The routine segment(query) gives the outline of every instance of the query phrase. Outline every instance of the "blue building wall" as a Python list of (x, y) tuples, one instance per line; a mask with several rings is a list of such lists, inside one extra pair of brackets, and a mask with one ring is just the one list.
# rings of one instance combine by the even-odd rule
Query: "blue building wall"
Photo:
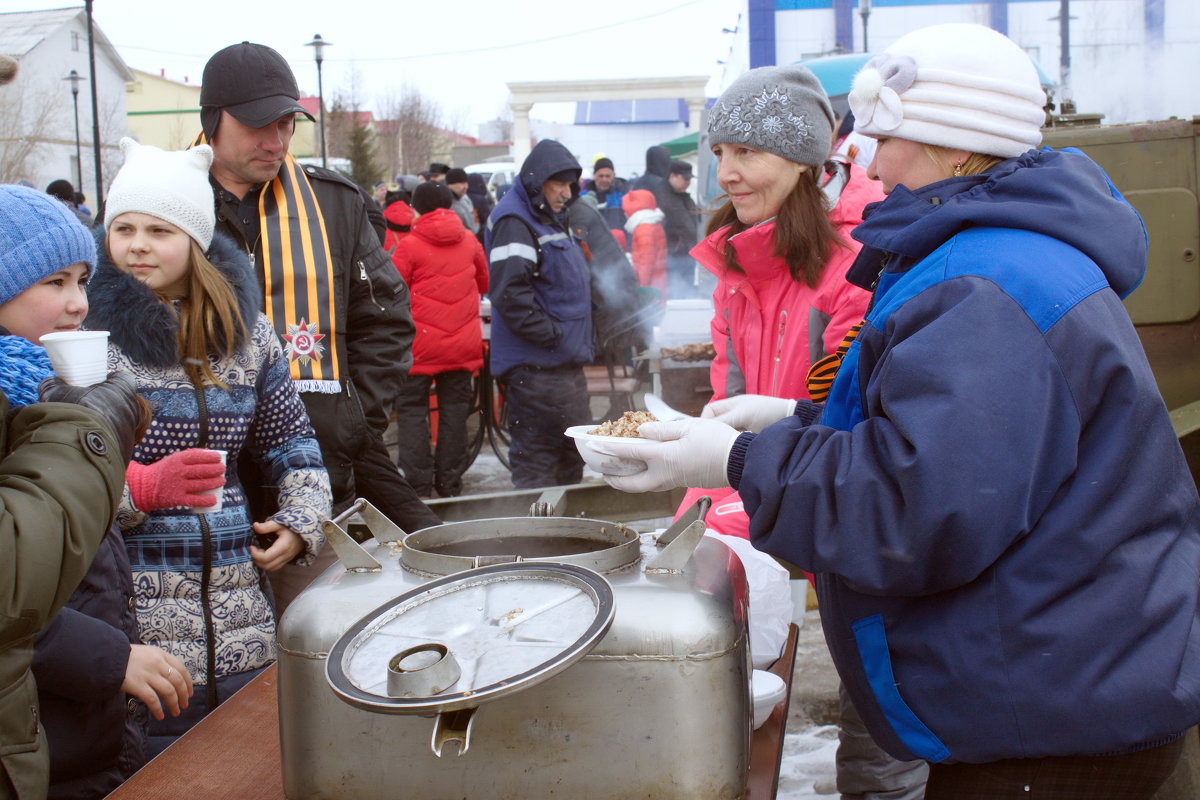
[(776, 44), (775, 13), (777, 9), (775, 0), (748, 0), (748, 8), (750, 69), (776, 64)]

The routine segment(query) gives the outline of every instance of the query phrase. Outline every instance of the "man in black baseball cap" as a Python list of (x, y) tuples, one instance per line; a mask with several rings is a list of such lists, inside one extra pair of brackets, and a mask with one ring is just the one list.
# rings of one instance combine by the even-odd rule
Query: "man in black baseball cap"
[[(288, 153), (298, 113), (312, 118), (300, 103), (296, 79), (283, 56), (265, 45), (243, 42), (214, 53), (204, 70), (200, 101), (202, 127), (215, 156), (209, 175), (215, 194), (218, 231), (232, 238), (251, 257), (264, 299), (264, 309), (281, 341), (294, 387), (305, 404), (331, 485), (335, 514), (359, 497), (363, 497), (407, 531), (439, 523), (396, 469), (382, 440), (392, 401), (410, 364), (414, 332), (408, 291), (369, 221), (365, 193), (338, 172), (300, 163)], [(293, 563), (271, 573), (278, 613), (320, 571), (328, 550), (309, 568)], [(263, 498), (256, 481), (245, 482), (259, 520), (279, 511)]]
[(243, 42), (222, 49), (212, 56), (204, 68), (200, 98), (202, 127), (207, 141), (214, 149), (213, 176), (229, 191), (241, 197), (254, 186), (265, 183), (275, 178), (283, 164), (294, 132), (296, 113), (312, 118), (299, 102), (299, 89), (290, 67), (279, 53), (265, 45)]
[(688, 191), (693, 175), (693, 169), (690, 163), (675, 159), (669, 165), (667, 180), (654, 191), (658, 205), (664, 216), (663, 227), (667, 237), (667, 263), (670, 298), (705, 297), (705, 290), (697, 288), (697, 274), (696, 263), (690, 255), (690, 250), (698, 243), (700, 212)]

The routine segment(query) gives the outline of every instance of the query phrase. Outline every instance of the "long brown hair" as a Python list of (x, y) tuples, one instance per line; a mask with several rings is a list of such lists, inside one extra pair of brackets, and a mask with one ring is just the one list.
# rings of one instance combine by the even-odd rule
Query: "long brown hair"
[[(827, 201), (818, 184), (818, 172), (810, 168), (802, 171), (793, 190), (786, 197), (775, 219), (774, 239), (775, 255), (784, 260), (793, 279), (814, 289), (819, 283), (833, 247), (846, 245), (829, 219)], [(737, 263), (735, 249), (728, 244), (728, 239), (751, 227), (739, 220), (732, 203), (728, 201), (710, 216), (706, 231), (709, 235), (725, 227), (730, 227), (723, 253), (726, 267), (733, 272), (744, 273), (744, 269)]]
[(199, 387), (209, 383), (224, 389), (229, 388), (213, 372), (209, 359), (210, 354), (225, 357), (233, 356), (239, 342), (249, 338), (232, 286), (208, 259), (204, 251), (196, 241), (192, 239), (191, 244), (187, 292), (180, 302), (178, 345), (182, 364), (193, 384)]

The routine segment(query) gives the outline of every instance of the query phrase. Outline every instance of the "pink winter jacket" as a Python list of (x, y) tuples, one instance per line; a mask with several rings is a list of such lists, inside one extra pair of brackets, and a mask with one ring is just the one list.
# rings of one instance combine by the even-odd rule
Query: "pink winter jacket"
[[(746, 230), (727, 241), (728, 228), (713, 233), (691, 250), (691, 255), (718, 277), (711, 331), (716, 354), (710, 372), (714, 401), (736, 394), (758, 394), (791, 398), (809, 398), (805, 379), (811, 363), (836, 349), (849, 329), (863, 319), (871, 295), (846, 281), (844, 276), (862, 247), (849, 234), (861, 220), (865, 205), (885, 199), (879, 183), (868, 179), (864, 170), (852, 165), (850, 177), (829, 217), (846, 246), (834, 245), (819, 284), (815, 289), (792, 279), (784, 260), (774, 255), (774, 220)], [(707, 520), (710, 530), (748, 538), (748, 520), (739, 495), (731, 490), (690, 490), (686, 495), (681, 512), (705, 494), (715, 499)], [(723, 258), (723, 247), (733, 246), (745, 274), (728, 271)]]

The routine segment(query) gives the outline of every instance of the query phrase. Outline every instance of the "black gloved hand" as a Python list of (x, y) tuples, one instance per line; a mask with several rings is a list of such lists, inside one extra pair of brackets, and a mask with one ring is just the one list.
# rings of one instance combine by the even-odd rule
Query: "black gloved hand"
[(137, 394), (135, 381), (128, 374), (121, 372), (111, 372), (105, 381), (88, 387), (72, 386), (56, 376), (44, 379), (39, 386), (39, 397), (44, 402), (58, 402), (78, 404), (97, 412), (109, 422), (117, 439), (123, 461), (128, 464), (135, 445), (144, 433), (149, 416), (145, 401)]

